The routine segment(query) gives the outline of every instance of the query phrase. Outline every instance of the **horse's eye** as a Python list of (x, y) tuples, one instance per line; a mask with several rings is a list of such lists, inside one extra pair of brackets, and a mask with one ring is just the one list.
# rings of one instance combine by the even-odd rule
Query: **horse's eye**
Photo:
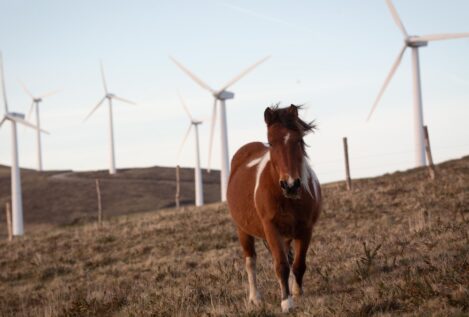
[(272, 144), (272, 143), (268, 142), (268, 144), (271, 148)]

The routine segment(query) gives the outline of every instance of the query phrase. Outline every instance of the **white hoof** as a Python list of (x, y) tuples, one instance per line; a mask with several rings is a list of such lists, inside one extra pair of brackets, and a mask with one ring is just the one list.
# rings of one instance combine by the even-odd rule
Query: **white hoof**
[(259, 292), (254, 293), (256, 294), (251, 294), (249, 297), (249, 303), (251, 303), (255, 305), (256, 306), (260, 306), (262, 303), (262, 298)]
[(294, 306), (292, 298), (290, 296), (286, 299), (281, 301), (281, 306), (283, 314), (284, 313), (288, 313)]

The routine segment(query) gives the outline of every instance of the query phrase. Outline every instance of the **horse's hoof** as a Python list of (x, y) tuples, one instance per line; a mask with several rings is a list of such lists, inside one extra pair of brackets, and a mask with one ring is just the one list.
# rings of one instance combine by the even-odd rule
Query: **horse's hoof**
[(255, 292), (257, 293), (254, 295), (250, 295), (249, 299), (249, 303), (251, 303), (255, 305), (256, 306), (260, 306), (262, 303), (262, 298), (259, 292)]
[(288, 313), (294, 306), (292, 298), (290, 296), (286, 299), (281, 301), (281, 306), (283, 314), (284, 313)]

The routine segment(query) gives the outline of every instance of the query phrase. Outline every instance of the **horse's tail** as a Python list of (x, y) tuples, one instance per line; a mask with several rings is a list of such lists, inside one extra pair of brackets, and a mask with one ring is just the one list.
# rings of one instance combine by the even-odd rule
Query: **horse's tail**
[[(290, 245), (287, 253), (287, 257), (289, 265), (292, 266), (294, 260), (294, 256), (293, 249)], [(268, 251), (270, 254), (271, 252), (271, 251), (268, 244), (266, 240), (262, 239), (262, 241), (264, 245)]]

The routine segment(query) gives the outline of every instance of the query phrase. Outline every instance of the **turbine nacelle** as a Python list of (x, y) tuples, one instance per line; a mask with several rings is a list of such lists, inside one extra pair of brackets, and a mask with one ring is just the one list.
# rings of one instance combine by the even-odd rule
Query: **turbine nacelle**
[(224, 100), (233, 99), (235, 94), (233, 92), (229, 92), (229, 91), (224, 90), (216, 94), (213, 96), (219, 100)]
[(21, 113), (13, 112), (7, 112), (1, 120), (0, 123), (0, 127), (8, 120), (14, 124), (18, 123), (25, 126), (39, 131), (44, 133), (49, 134), (49, 132), (45, 130), (44, 130), (37, 126), (25, 120), (25, 115)]
[(111, 99), (116, 97), (116, 95), (111, 93), (107, 93), (105, 96), (106, 98)]
[(33, 102), (38, 103), (42, 102), (43, 101), (42, 98), (35, 98), (34, 97)]
[(422, 41), (419, 36), (410, 36), (405, 39), (405, 43), (407, 47), (411, 47), (415, 48), (420, 47), (424, 47), (428, 45), (428, 41)]
[(7, 113), (7, 116), (24, 120), (25, 119), (25, 115), (21, 113), (15, 112), (11, 112)]

